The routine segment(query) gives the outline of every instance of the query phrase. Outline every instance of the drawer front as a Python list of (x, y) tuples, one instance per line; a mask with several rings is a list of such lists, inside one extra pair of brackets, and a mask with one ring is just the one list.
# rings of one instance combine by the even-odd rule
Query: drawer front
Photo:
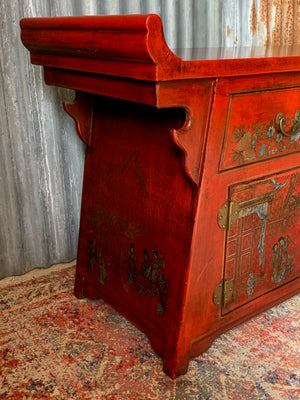
[(300, 87), (280, 89), (273, 89), (243, 93), (231, 93), (229, 103), (224, 138), (219, 166), (219, 171), (227, 170), (259, 162), (291, 153), (299, 152), (300, 148), (300, 110)]
[(224, 259), (224, 276), (226, 284), (230, 292), (226, 294), (227, 301), (223, 308), (224, 314), (300, 276), (300, 169), (296, 168), (290, 171), (278, 174), (258, 180), (229, 187), (229, 203), (231, 207), (230, 226), (226, 234), (226, 243)]

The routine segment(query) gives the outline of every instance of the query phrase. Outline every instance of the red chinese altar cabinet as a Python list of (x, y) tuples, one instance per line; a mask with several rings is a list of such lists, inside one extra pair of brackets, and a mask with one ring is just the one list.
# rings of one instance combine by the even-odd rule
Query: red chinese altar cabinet
[[(101, 297), (147, 334), (155, 351), (164, 359), (164, 371), (173, 378), (187, 371), (189, 359), (206, 350), (218, 334), (299, 292), (300, 286), (300, 162), (300, 58), (296, 49), (250, 49), (243, 54), (243, 49), (193, 49), (170, 51), (164, 39), (161, 20), (157, 15), (133, 15), (129, 16), (98, 16), (25, 19), (21, 21), (22, 41), (30, 51), (32, 63), (44, 66), (45, 83), (75, 89), (77, 94), (74, 104), (64, 104), (65, 110), (74, 118), (79, 136), (86, 144), (85, 164), (75, 290), (76, 297)], [(241, 53), (239, 57), (234, 56), (234, 50)]]

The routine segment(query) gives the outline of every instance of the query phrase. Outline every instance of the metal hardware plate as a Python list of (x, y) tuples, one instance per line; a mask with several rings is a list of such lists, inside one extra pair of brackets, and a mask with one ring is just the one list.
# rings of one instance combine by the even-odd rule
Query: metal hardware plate
[(218, 215), (218, 224), (221, 229), (226, 230), (230, 230), (236, 222), (238, 218), (239, 214), (239, 203), (238, 203), (234, 201), (226, 201), (220, 209)]
[(213, 299), (216, 306), (221, 307), (226, 307), (227, 303), (230, 301), (233, 295), (233, 280), (229, 279), (222, 281), (216, 288), (214, 292), (214, 297)]

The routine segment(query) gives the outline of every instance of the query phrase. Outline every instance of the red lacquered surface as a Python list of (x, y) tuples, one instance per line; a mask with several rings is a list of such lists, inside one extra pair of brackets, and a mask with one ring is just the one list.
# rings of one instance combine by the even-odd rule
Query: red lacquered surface
[[(300, 191), (299, 139), (300, 135), (300, 60), (298, 48), (231, 49), (179, 49), (172, 52), (165, 43), (160, 17), (153, 15), (127, 16), (38, 18), (21, 20), (22, 42), (30, 50), (32, 63), (44, 66), (46, 83), (75, 89), (78, 95), (74, 104), (65, 104), (65, 110), (74, 118), (79, 136), (86, 144), (86, 152), (75, 291), (76, 296), (102, 297), (147, 334), (155, 351), (164, 359), (164, 371), (173, 378), (187, 371), (189, 359), (207, 349), (218, 334), (300, 291), (299, 231)], [(231, 209), (229, 217), (225, 211)]]

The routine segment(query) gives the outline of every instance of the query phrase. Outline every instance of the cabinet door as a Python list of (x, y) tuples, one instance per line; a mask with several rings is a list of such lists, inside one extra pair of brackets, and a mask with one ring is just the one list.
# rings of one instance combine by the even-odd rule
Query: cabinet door
[(230, 225), (226, 235), (226, 241), (224, 265), (225, 290), (230, 289), (226, 296), (226, 302), (221, 313), (225, 314), (275, 288), (300, 276), (300, 169), (295, 169), (246, 183), (229, 186), (229, 202), (231, 211), (229, 219)]

